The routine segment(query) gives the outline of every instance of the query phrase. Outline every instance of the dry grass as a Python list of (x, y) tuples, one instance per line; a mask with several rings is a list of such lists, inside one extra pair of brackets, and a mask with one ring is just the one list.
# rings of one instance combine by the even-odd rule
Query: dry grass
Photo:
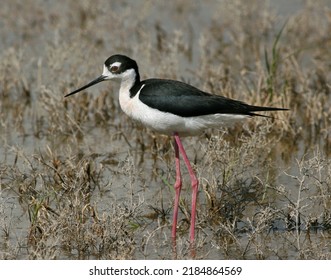
[(324, 0), (309, 2), (287, 18), (281, 18), (264, 0), (204, 2), (204, 7), (182, 0), (171, 6), (147, 1), (129, 3), (106, 1), (91, 1), (63, 3), (28, 0), (23, 3), (7, 0), (1, 7), (0, 97), (0, 259), (85, 259), (190, 258), (188, 234), (190, 212), (190, 192), (188, 179), (185, 175), (176, 254), (172, 251), (170, 235), (174, 180), (173, 149), (169, 138), (155, 134), (128, 119), (122, 112), (117, 101), (117, 85), (103, 84), (73, 98), (63, 99), (64, 94), (98, 76), (103, 62), (110, 54), (123, 53), (137, 59), (143, 77), (160, 77), (184, 80), (204, 90), (259, 105), (291, 108), (289, 112), (276, 112), (273, 119), (255, 118), (233, 128), (207, 132), (200, 137), (188, 138), (184, 140), (200, 181), (197, 229), (197, 259), (330, 259), (331, 195), (330, 125), (331, 119), (330, 92), (331, 12)]

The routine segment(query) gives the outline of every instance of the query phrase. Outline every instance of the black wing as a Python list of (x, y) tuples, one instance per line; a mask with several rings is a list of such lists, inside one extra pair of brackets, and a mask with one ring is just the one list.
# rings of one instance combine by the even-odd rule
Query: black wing
[(144, 86), (139, 95), (140, 100), (148, 106), (161, 111), (171, 113), (183, 117), (191, 117), (218, 113), (221, 114), (236, 114), (254, 116), (261, 116), (252, 112), (259, 111), (265, 111), (288, 110), (286, 109), (268, 107), (252, 106), (237, 100), (230, 99), (222, 96), (213, 95), (202, 91), (188, 84), (179, 81), (158, 79), (150, 79), (142, 82)]

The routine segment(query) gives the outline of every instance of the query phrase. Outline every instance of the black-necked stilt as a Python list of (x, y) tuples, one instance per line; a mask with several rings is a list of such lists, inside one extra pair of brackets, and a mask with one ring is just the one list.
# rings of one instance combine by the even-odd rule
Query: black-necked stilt
[(141, 82), (137, 62), (124, 55), (113, 55), (106, 60), (103, 67), (103, 72), (101, 76), (82, 87), (66, 95), (66, 97), (74, 94), (100, 82), (108, 80), (120, 80), (119, 100), (121, 108), (127, 115), (154, 130), (161, 133), (174, 136), (175, 157), (176, 167), (175, 198), (172, 231), (172, 236), (175, 240), (178, 213), (179, 199), (182, 183), (180, 168), (180, 164), (179, 153), (181, 153), (191, 178), (192, 190), (192, 204), (190, 234), (190, 241), (194, 242), (196, 211), (196, 204), (198, 188), (198, 180), (190, 164), (180, 139), (180, 136), (196, 135), (208, 128), (221, 126), (230, 122), (253, 116), (264, 116), (254, 112), (267, 111), (288, 110), (283, 108), (279, 108), (255, 106), (249, 105), (239, 101), (220, 96), (210, 94), (200, 90), (188, 84), (179, 81), (160, 79), (148, 79)]

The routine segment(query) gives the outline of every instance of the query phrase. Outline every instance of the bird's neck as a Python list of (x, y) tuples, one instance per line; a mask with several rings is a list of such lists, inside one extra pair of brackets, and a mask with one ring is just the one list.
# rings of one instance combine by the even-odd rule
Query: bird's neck
[(125, 74), (122, 78), (121, 84), (120, 87), (120, 91), (124, 93), (125, 92), (129, 93), (131, 99), (132, 98), (133, 98), (139, 90), (140, 86), (141, 85), (139, 72), (134, 69), (129, 69), (131, 70), (127, 70)]

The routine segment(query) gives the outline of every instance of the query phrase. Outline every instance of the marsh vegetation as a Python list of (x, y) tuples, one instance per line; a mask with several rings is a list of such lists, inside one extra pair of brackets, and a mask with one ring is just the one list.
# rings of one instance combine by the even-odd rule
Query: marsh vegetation
[[(184, 144), (200, 180), (196, 243), (196, 259), (331, 259), (331, 63), (331, 1), (305, 1), (288, 15), (282, 15), (267, 1), (204, 1), (200, 4), (182, 0), (172, 5), (150, 1), (46, 1), (36, 0), (16, 1), (4, 0), (0, 13), (0, 259), (168, 259), (174, 257), (170, 237), (175, 177), (173, 144), (171, 138), (156, 134), (131, 120), (122, 113), (118, 103), (118, 84), (104, 83), (72, 98), (64, 98), (65, 94), (101, 74), (103, 61), (113, 53), (126, 54), (137, 60), (142, 78), (156, 77), (182, 80), (204, 90), (258, 105), (290, 108), (288, 112), (274, 112), (271, 118), (253, 118), (234, 127), (208, 131), (199, 137), (185, 138)], [(190, 258), (188, 233), (190, 216), (190, 178), (185, 175), (180, 210), (176, 258)]]

